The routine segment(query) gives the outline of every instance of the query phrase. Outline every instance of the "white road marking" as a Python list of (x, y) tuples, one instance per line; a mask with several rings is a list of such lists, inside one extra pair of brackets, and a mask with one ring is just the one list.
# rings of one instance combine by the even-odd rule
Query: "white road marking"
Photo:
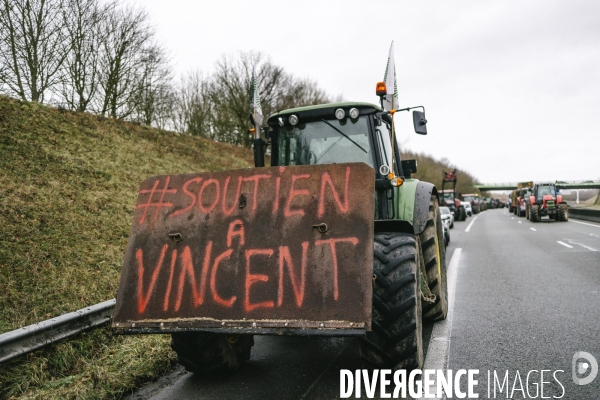
[(568, 248), (573, 248), (573, 246), (567, 244), (561, 241), (558, 241), (556, 242)]
[[(456, 285), (458, 272), (462, 252), (462, 248), (456, 248), (454, 252), (450, 263), (447, 269), (448, 311), (446, 319), (435, 323), (432, 332), (428, 349), (424, 363), (423, 369), (442, 370), (446, 370), (449, 362), (450, 346)], [(431, 393), (435, 393), (437, 386), (435, 383), (431, 387)], [(441, 393), (436, 397), (441, 399)]]
[(476, 216), (467, 227), (465, 230), (465, 232), (469, 232), (473, 224), (478, 217)]
[(519, 224), (523, 223), (521, 222), (523, 221), (518, 221)]
[(587, 223), (583, 222), (575, 221), (571, 219), (571, 220), (568, 221), (571, 222), (572, 222), (580, 224), (592, 226), (600, 228), (600, 225), (590, 224), (592, 223)]
[(514, 220), (514, 217), (512, 217), (510, 218)]
[(538, 231), (534, 228), (529, 228), (533, 231)]
[(588, 246), (574, 241), (575, 240), (567, 239), (563, 239), (565, 240), (572, 244), (578, 245), (591, 251), (599, 251), (596, 249)]

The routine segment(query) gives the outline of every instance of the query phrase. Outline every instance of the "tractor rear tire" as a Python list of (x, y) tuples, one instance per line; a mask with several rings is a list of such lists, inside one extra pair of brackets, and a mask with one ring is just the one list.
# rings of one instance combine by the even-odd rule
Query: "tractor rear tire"
[(421, 306), (419, 241), (414, 234), (396, 233), (376, 233), (374, 237), (374, 250), (373, 269), (375, 282), (373, 289), (372, 330), (360, 340), (360, 353), (363, 366), (368, 369), (403, 369), (410, 370), (422, 367), (424, 361), (422, 331), (422, 311)]
[(218, 334), (210, 332), (183, 332), (172, 334), (171, 348), (177, 353), (179, 363), (189, 372), (202, 373), (230, 372), (238, 369), (245, 361), (249, 360), (252, 346), (254, 345), (253, 335), (234, 335)]
[(463, 206), (460, 206), (459, 209), (459, 214), (458, 221), (465, 221), (467, 217), (466, 214), (466, 212)]
[(568, 208), (566, 204), (559, 204), (557, 211), (558, 215), (556, 216), (558, 216), (557, 220), (560, 221), (568, 221)]
[(530, 211), (530, 218), (531, 222), (540, 222), (541, 218), (540, 219), (540, 214), (539, 205), (532, 205)]
[(436, 197), (432, 196), (430, 200), (428, 217), (425, 229), (419, 236), (423, 253), (423, 260), (429, 289), (436, 297), (434, 302), (423, 306), (423, 311), (424, 319), (428, 321), (433, 321), (442, 320), (446, 318), (448, 310), (448, 299), (446, 269), (444, 238), (441, 217)]

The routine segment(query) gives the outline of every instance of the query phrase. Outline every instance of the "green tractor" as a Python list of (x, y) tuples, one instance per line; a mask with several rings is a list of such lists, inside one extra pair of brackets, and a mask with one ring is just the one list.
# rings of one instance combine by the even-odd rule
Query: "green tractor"
[[(364, 368), (420, 369), (424, 362), (422, 322), (446, 319), (448, 306), (445, 248), (436, 186), (410, 177), (416, 170), (415, 160), (401, 160), (393, 129), (393, 114), (372, 103), (345, 102), (290, 109), (271, 116), (263, 130), (267, 143), (257, 134), (255, 141), (255, 169), (154, 177), (142, 182), (117, 297), (113, 327), (121, 334), (170, 334), (179, 361), (188, 371), (203, 372), (235, 370), (249, 358), (254, 335), (359, 336)], [(425, 111), (412, 111), (416, 133), (426, 134)], [(270, 167), (264, 167), (264, 147), (271, 145)]]

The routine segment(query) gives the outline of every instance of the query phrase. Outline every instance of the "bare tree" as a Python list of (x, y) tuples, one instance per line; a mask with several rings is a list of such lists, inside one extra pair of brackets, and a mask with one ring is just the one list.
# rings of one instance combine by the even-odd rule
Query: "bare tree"
[(1, 73), (0, 78), (10, 93), (24, 100), (43, 102), (46, 94), (57, 82), (59, 78), (59, 72), (65, 58), (65, 53), (62, 45), (64, 38), (61, 15), (62, 0), (0, 0), (0, 67)]
[(153, 31), (148, 24), (148, 16), (144, 11), (130, 7), (126, 8), (115, 8), (106, 13), (101, 24), (101, 31), (102, 39), (100, 53), (100, 59), (98, 63), (99, 79), (99, 99), (95, 106), (96, 112), (116, 118), (128, 118), (135, 110), (135, 87), (143, 55), (142, 51), (152, 39)]
[(133, 102), (134, 114), (132, 119), (147, 125), (154, 125), (162, 128), (166, 127), (173, 112), (174, 95), (172, 85), (172, 76), (166, 53), (163, 48), (155, 44), (141, 49), (136, 72), (136, 80), (133, 89)]
[(62, 79), (59, 91), (62, 99), (70, 109), (81, 112), (86, 111), (97, 92), (99, 81), (98, 61), (101, 48), (101, 20), (105, 14), (111, 10), (112, 4), (101, 6), (97, 0), (64, 0), (62, 11), (62, 19), (66, 36), (64, 43), (66, 56), (62, 71)]
[(249, 122), (249, 108), (252, 74), (256, 76), (263, 111), (266, 117), (282, 109), (328, 102), (327, 96), (315, 83), (308, 80), (296, 80), (281, 67), (273, 64), (270, 60), (260, 53), (240, 53), (237, 59), (225, 56), (216, 64), (211, 91), (211, 100), (213, 108), (213, 115), (212, 126), (216, 140), (249, 147), (253, 138), (248, 134)]
[(197, 70), (189, 73), (182, 78), (180, 86), (177, 92), (177, 101), (174, 112), (175, 129), (181, 132), (213, 139), (215, 139), (212, 128), (212, 122), (211, 79), (207, 77)]

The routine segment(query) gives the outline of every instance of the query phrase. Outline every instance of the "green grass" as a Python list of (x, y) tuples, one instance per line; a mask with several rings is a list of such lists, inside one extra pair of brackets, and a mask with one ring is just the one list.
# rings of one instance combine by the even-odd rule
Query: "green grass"
[[(185, 173), (251, 167), (251, 153), (246, 150), (201, 139), (80, 113), (64, 112), (36, 104), (0, 97), (0, 333), (8, 331), (115, 297), (139, 183), (151, 175)], [(0, 369), (0, 398), (114, 398), (165, 372), (174, 363), (174, 355), (168, 347), (169, 338), (162, 336), (113, 336), (109, 328), (103, 328), (2, 365)]]

